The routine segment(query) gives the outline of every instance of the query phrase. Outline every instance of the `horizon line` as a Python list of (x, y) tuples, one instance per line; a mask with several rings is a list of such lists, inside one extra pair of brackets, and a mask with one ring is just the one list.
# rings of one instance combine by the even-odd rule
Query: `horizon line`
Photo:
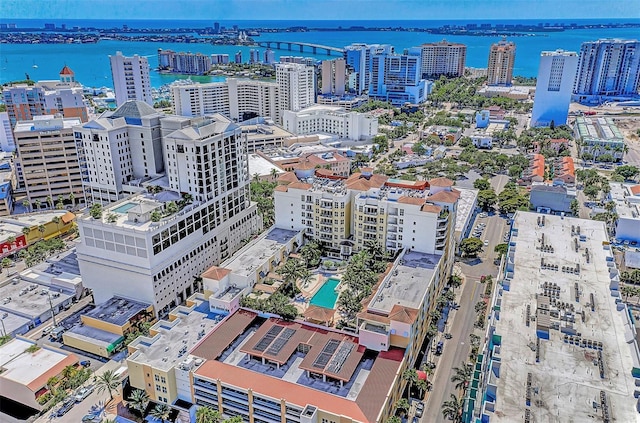
[[(253, 21), (292, 21), (313, 22), (322, 21), (345, 22), (364, 22), (368, 21), (395, 22), (399, 21), (412, 22), (452, 21), (458, 20), (461, 21), (480, 21), (489, 20), (496, 21), (496, 19), (488, 17), (486, 18), (462, 19), (451, 18), (431, 19), (394, 19), (392, 20), (386, 19), (307, 19), (217, 19), (213, 18), (209, 19), (186, 19), (164, 18), (142, 19), (114, 18), (66, 18), (62, 17), (50, 18), (0, 18), (0, 22), (8, 20), (52, 20), (56, 19), (65, 20), (87, 20), (98, 21), (107, 20), (111, 21), (118, 20), (143, 21), (176, 20), (174, 21), (232, 21), (236, 22)], [(635, 20), (640, 21), (640, 17), (614, 17), (602, 18), (573, 17), (569, 18), (513, 18), (497, 19), (497, 21), (522, 21), (543, 20), (547, 21), (562, 20), (570, 20), (572, 19), (597, 21), (615, 19), (626, 20)]]

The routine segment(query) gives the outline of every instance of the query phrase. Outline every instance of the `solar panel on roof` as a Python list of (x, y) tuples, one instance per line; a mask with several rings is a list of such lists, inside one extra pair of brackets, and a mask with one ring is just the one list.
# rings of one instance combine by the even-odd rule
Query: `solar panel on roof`
[(339, 373), (344, 363), (351, 353), (355, 345), (351, 343), (343, 343), (340, 347), (337, 352), (333, 357), (326, 370), (328, 372), (335, 374)]
[(334, 353), (338, 347), (341, 341), (334, 339), (330, 339), (325, 345), (322, 351), (315, 360), (312, 366), (320, 369), (324, 369)]
[(290, 328), (286, 328), (267, 350), (267, 354), (273, 355), (277, 355), (281, 350), (285, 346), (296, 331), (297, 330)]
[(264, 352), (265, 350), (282, 330), (283, 326), (273, 325), (263, 337), (256, 345), (253, 349), (257, 351)]

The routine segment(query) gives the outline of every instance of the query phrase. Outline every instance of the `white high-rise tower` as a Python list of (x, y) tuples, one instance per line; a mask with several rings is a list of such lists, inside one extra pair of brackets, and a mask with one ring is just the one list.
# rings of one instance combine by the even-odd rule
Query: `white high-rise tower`
[(126, 102), (132, 100), (144, 101), (148, 104), (153, 105), (153, 101), (151, 93), (150, 77), (149, 74), (150, 70), (147, 58), (136, 55), (129, 57), (123, 56), (121, 52), (117, 52), (115, 56), (109, 56), (110, 60), (113, 81), (116, 97), (117, 105), (120, 106)]
[(577, 53), (560, 50), (555, 51), (542, 51), (537, 79), (535, 99), (530, 122), (532, 127), (548, 126), (553, 122), (554, 126), (566, 124), (578, 60)]

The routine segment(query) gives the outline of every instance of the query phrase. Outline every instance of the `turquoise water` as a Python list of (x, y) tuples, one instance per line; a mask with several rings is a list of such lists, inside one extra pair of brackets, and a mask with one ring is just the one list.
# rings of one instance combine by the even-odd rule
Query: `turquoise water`
[(338, 293), (336, 292), (336, 288), (340, 282), (340, 280), (335, 278), (329, 278), (318, 291), (311, 299), (310, 304), (330, 309), (334, 309), (336, 301), (337, 301)]
[(112, 210), (113, 212), (120, 213), (125, 213), (132, 208), (136, 206), (136, 204), (134, 203), (126, 203)]
[[(148, 57), (152, 70), (157, 67), (157, 48), (195, 52), (229, 54), (231, 58), (238, 51), (242, 51), (244, 62), (248, 60), (250, 47), (228, 46), (215, 46), (208, 44), (192, 44), (152, 42), (101, 41), (95, 44), (0, 44), (0, 82), (24, 79), (26, 73), (34, 80), (57, 79), (59, 70), (66, 64), (74, 70), (77, 80), (85, 85), (96, 87), (113, 87), (108, 56), (120, 50), (126, 55), (137, 54)], [(501, 38), (489, 36), (455, 36), (403, 31), (382, 31), (378, 32), (356, 31), (311, 31), (304, 32), (263, 33), (257, 40), (272, 40), (308, 42), (340, 47), (356, 42), (392, 44), (398, 51), (427, 42), (439, 41), (443, 38), (467, 44), (467, 67), (487, 67), (489, 46)], [(557, 32), (539, 33), (529, 36), (509, 38), (516, 43), (517, 49), (514, 71), (514, 75), (536, 76), (541, 51), (559, 49), (578, 51), (582, 42), (605, 38), (638, 38), (637, 28), (595, 28)], [(151, 83), (154, 88), (186, 76), (164, 75), (151, 71)], [(275, 50), (276, 58), (287, 55), (314, 57), (320, 60), (330, 56), (295, 51)], [(200, 82), (216, 81), (214, 77), (191, 77)], [(258, 47), (261, 53), (265, 50)]]

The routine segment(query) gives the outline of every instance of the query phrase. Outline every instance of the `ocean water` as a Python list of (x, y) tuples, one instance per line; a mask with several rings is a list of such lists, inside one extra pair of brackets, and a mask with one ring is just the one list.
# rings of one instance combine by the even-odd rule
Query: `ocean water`
[[(0, 82), (23, 79), (27, 73), (32, 80), (57, 79), (58, 72), (66, 64), (74, 70), (77, 80), (86, 85), (99, 87), (112, 85), (108, 56), (120, 50), (126, 55), (138, 54), (148, 57), (153, 70), (157, 65), (157, 50), (161, 48), (210, 54), (216, 53), (229, 54), (231, 58), (238, 51), (242, 51), (244, 61), (248, 60), (250, 47), (154, 42), (101, 41), (95, 44), (0, 44)], [(310, 31), (300, 32), (264, 33), (256, 40), (297, 41), (340, 47), (356, 42), (387, 44), (393, 45), (397, 52), (427, 42), (439, 41), (443, 38), (455, 42), (460, 42), (468, 45), (466, 65), (472, 67), (486, 67), (490, 45), (501, 37), (481, 36), (456, 36), (404, 31)], [(594, 29), (569, 30), (562, 32), (542, 32), (524, 36), (511, 38), (517, 46), (514, 75), (536, 76), (541, 51), (561, 49), (578, 51), (582, 42), (603, 38), (638, 38), (640, 31), (636, 28), (600, 28)], [(229, 27), (237, 23), (242, 28), (262, 27), (281, 28), (296, 26), (331, 28), (357, 26), (396, 27), (435, 27), (447, 24), (465, 24), (469, 21), (306, 21), (254, 21), (228, 22), (220, 21), (221, 25)], [(189, 28), (213, 26), (213, 21), (126, 21), (129, 28)], [(66, 22), (68, 28), (77, 25), (111, 28), (122, 27), (123, 21), (56, 21), (56, 26)], [(152, 71), (151, 80), (152, 86), (156, 87), (187, 76), (165, 75)], [(276, 58), (285, 55), (312, 57), (323, 59), (334, 57), (321, 54), (301, 53), (295, 48), (292, 52), (285, 50), (275, 50)], [(15, 22), (20, 27), (44, 27), (45, 20), (32, 21), (0, 20), (0, 22)], [(203, 82), (220, 80), (216, 77), (191, 77), (191, 79)], [(572, 20), (565, 23), (585, 23), (585, 20)], [(511, 21), (508, 23), (529, 23), (538, 21)], [(262, 52), (265, 48), (257, 48)], [(604, 23), (616, 21), (608, 20)]]

